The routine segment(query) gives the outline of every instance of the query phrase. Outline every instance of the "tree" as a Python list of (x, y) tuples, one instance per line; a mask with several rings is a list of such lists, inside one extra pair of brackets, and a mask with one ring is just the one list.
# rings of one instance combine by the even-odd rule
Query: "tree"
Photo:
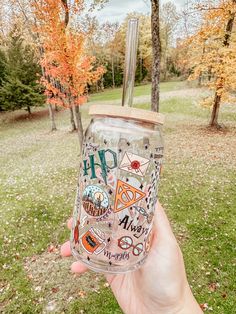
[(115, 57), (116, 45), (115, 39), (115, 35), (118, 29), (118, 23), (112, 23), (108, 22), (103, 25), (104, 34), (105, 32), (106, 36), (106, 40), (107, 52), (109, 53), (111, 66), (112, 78), (112, 87), (114, 88), (116, 87), (115, 80), (115, 60), (114, 62)]
[(223, 0), (218, 3), (198, 7), (198, 9), (206, 11), (203, 17), (202, 23), (199, 29), (187, 42), (191, 47), (190, 61), (193, 67), (193, 73), (189, 79), (197, 79), (199, 75), (208, 77), (205, 83), (209, 88), (213, 90), (213, 97), (207, 97), (202, 104), (212, 106), (212, 111), (210, 123), (210, 126), (215, 127), (219, 127), (218, 120), (219, 110), (221, 102), (230, 102), (235, 103), (236, 99), (233, 93), (236, 89), (236, 74), (235, 76), (236, 60), (235, 52), (236, 46), (236, 35), (233, 26), (234, 26), (236, 10), (236, 0), (231, 0), (223, 1)]
[[(232, 5), (227, 8), (227, 13), (225, 32), (223, 38), (223, 44), (224, 52), (220, 56), (220, 61), (221, 67), (226, 65), (226, 71), (228, 66), (230, 66), (229, 71), (229, 73), (225, 73), (225, 69), (220, 70), (216, 79), (216, 84), (214, 100), (213, 104), (213, 108), (210, 122), (210, 126), (218, 126), (218, 118), (220, 105), (221, 101), (225, 93), (228, 97), (228, 92), (232, 87), (236, 88), (235, 80), (236, 78), (234, 74), (232, 82), (232, 76), (230, 82), (225, 76), (225, 74), (230, 76), (230, 72), (233, 74), (231, 70), (233, 64), (234, 70), (236, 66), (235, 49), (228, 51), (229, 49), (231, 38), (235, 17), (236, 9), (236, 0), (230, 1)], [(231, 66), (227, 60), (230, 56), (230, 54), (233, 58), (234, 62), (230, 62)], [(228, 82), (228, 87), (227, 85)]]
[(161, 54), (160, 31), (160, 27), (159, 6), (159, 0), (151, 0), (151, 5), (152, 9), (151, 20), (152, 42), (153, 59), (152, 66), (152, 84), (151, 103), (151, 107), (152, 111), (158, 112), (159, 110), (159, 96), (160, 70)]
[(0, 51), (0, 86), (2, 86), (6, 76), (6, 57), (5, 53), (1, 50)]
[(173, 34), (178, 22), (179, 18), (175, 4), (171, 2), (166, 2), (168, 3), (163, 4), (161, 8), (160, 15), (160, 25), (161, 45), (162, 49), (161, 53), (163, 62), (162, 63), (162, 67), (163, 79), (166, 80), (167, 78), (168, 66), (168, 62), (167, 62), (170, 57), (171, 53), (171, 45), (173, 48)]
[(2, 108), (7, 111), (15, 110), (19, 109), (26, 108), (30, 115), (31, 111), (31, 107), (37, 106), (38, 105), (42, 105), (44, 101), (44, 99), (43, 95), (38, 92), (33, 88), (29, 85), (27, 85), (23, 84), (20, 80), (14, 77), (8, 77), (6, 82), (0, 89), (0, 100)]
[(104, 71), (101, 67), (94, 69), (95, 57), (86, 56), (84, 52), (85, 35), (82, 31), (78, 31), (69, 26), (70, 18), (74, 20), (81, 12), (83, 1), (51, 0), (43, 0), (39, 2), (34, 1), (34, 13), (38, 22), (37, 31), (39, 32), (43, 49), (43, 55), (41, 59), (41, 64), (44, 70), (44, 74), (42, 81), (46, 89), (46, 94), (51, 104), (55, 104), (63, 106), (67, 108), (75, 108), (75, 112), (79, 138), (80, 146), (82, 146), (83, 130), (79, 106), (85, 102), (87, 98), (87, 86), (97, 81)]
[(6, 53), (5, 62), (5, 73), (1, 85), (2, 85), (0, 92), (1, 106), (3, 110), (15, 110), (25, 108), (31, 114), (31, 108), (35, 106), (41, 106), (44, 102), (44, 97), (42, 93), (42, 88), (39, 84), (38, 81), (40, 73), (40, 68), (36, 61), (34, 49), (28, 45), (25, 45), (20, 30), (15, 26), (10, 35), (10, 42)]
[[(126, 48), (125, 50), (126, 44), (126, 35), (129, 18), (137, 18), (139, 21), (139, 29), (138, 48), (137, 65), (136, 69), (135, 82), (141, 83), (145, 78), (151, 79), (152, 57), (152, 51), (151, 28), (151, 20), (149, 15), (142, 14), (135, 12), (134, 13), (128, 14), (126, 18), (119, 28), (114, 38), (114, 46), (116, 47), (115, 51), (116, 55), (116, 59), (118, 59), (116, 71), (116, 73), (119, 77), (120, 73), (117, 70), (124, 69), (125, 54)], [(109, 67), (106, 76), (110, 75)]]

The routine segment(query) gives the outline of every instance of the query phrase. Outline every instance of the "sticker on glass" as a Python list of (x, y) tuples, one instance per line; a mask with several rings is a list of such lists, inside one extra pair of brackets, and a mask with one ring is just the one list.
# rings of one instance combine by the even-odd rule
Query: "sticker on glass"
[(145, 197), (146, 194), (142, 191), (132, 186), (127, 183), (120, 180), (117, 181), (116, 194), (114, 206), (114, 212), (118, 212), (125, 209), (126, 208), (132, 206), (132, 205), (140, 200)]
[(126, 250), (130, 249), (131, 248), (133, 249), (132, 252), (134, 256), (139, 256), (143, 251), (143, 244), (141, 243), (139, 243), (135, 245), (133, 245), (133, 241), (131, 237), (127, 236), (124, 236), (118, 240), (118, 245), (121, 249)]
[(91, 216), (98, 217), (103, 215), (108, 211), (109, 207), (109, 200), (108, 196), (104, 190), (99, 187), (95, 185), (90, 185), (85, 188), (82, 199), (83, 207), (87, 214)]
[(83, 247), (86, 251), (87, 253), (92, 254), (94, 254), (93, 253), (97, 255), (101, 253), (104, 249), (106, 246), (105, 239), (101, 236), (101, 232), (92, 227), (82, 236), (81, 241)]
[(132, 153), (126, 152), (124, 155), (119, 167), (120, 169), (140, 176), (144, 176), (145, 175), (149, 165), (150, 161), (150, 160)]

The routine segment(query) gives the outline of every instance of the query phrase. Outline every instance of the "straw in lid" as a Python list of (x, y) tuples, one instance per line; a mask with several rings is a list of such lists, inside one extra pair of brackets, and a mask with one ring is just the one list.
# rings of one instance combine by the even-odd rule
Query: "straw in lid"
[(128, 26), (126, 41), (126, 52), (125, 65), (123, 87), (122, 107), (118, 106), (106, 105), (94, 105), (90, 107), (89, 114), (93, 116), (102, 116), (117, 117), (131, 120), (142, 121), (147, 122), (155, 124), (164, 124), (164, 115), (159, 113), (136, 108), (132, 108), (133, 98), (134, 83), (135, 79), (136, 61), (138, 41), (138, 19), (134, 18), (129, 19)]

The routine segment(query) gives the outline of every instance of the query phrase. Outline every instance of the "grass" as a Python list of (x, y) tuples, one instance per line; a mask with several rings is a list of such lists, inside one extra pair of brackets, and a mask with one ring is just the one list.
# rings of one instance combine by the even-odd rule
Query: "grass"
[[(116, 100), (122, 98), (122, 88), (118, 88), (114, 89), (109, 89), (102, 93), (96, 93), (91, 95), (89, 100), (93, 102), (98, 101)], [(160, 84), (160, 88), (161, 92), (165, 92), (169, 91), (176, 90), (183, 88), (183, 86), (186, 86), (186, 82), (164, 82)], [(144, 95), (150, 95), (151, 90), (151, 86), (152, 85), (148, 84), (146, 85), (136, 86), (134, 90), (134, 97), (136, 97)]]
[[(56, 116), (58, 131), (53, 133), (48, 132), (48, 117), (39, 110), (40, 115), (30, 120), (20, 119), (22, 112), (0, 114), (1, 150), (0, 201), (1, 205), (0, 214), (1, 225), (0, 230), (1, 263), (0, 276), (0, 313), (43, 313), (55, 303), (54, 313), (122, 313), (109, 288), (105, 287), (103, 279), (93, 273), (83, 278), (73, 278), (68, 271), (70, 262), (65, 262), (60, 259), (58, 253), (58, 245), (68, 238), (68, 232), (65, 225), (66, 220), (70, 215), (74, 201), (79, 155), (77, 135), (69, 132), (69, 113), (61, 110)], [(220, 120), (226, 124), (227, 128), (219, 132), (210, 131), (204, 127), (209, 119), (210, 110), (199, 108), (196, 95), (184, 97), (186, 86), (183, 82), (162, 83), (162, 92), (172, 90), (183, 90), (181, 97), (164, 98), (161, 104), (161, 109), (166, 115), (165, 138), (166, 146), (164, 171), (161, 183), (159, 197), (165, 207), (183, 251), (190, 284), (199, 303), (208, 305), (207, 311), (218, 314), (232, 314), (236, 306), (235, 298), (235, 248), (236, 238), (235, 234), (236, 192), (236, 148), (235, 112), (232, 106), (224, 107), (221, 111)], [(112, 100), (117, 98), (121, 90), (113, 90), (91, 96), (92, 101)], [(136, 87), (136, 96), (148, 93), (148, 86)], [(84, 124), (88, 123), (86, 106), (83, 108)], [(59, 267), (56, 271), (46, 269), (53, 263)], [(149, 105), (142, 104), (137, 106), (144, 108)]]

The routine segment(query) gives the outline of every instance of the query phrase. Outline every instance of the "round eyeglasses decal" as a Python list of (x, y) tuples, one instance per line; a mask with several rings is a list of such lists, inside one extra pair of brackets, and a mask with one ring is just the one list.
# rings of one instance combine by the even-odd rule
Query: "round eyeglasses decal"
[(121, 249), (126, 250), (133, 248), (132, 252), (134, 256), (139, 256), (143, 251), (143, 244), (141, 243), (136, 244), (138, 245), (133, 245), (133, 241), (131, 237), (127, 236), (123, 236), (125, 237), (121, 237), (118, 241), (118, 245)]

